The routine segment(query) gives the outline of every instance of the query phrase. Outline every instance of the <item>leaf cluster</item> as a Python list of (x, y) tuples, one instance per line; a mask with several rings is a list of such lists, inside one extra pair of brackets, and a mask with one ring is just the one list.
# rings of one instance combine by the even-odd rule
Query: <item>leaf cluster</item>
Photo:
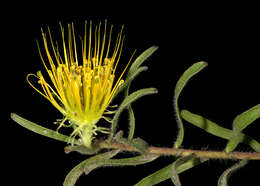
[[(137, 58), (129, 69), (125, 82), (119, 87), (115, 95), (123, 92), (124, 98), (122, 102), (116, 111), (112, 120), (111, 129), (111, 133), (106, 141), (108, 143), (115, 141), (121, 144), (129, 146), (140, 153), (136, 154), (129, 158), (114, 158), (123, 150), (119, 149), (110, 150), (101, 153), (100, 140), (94, 141), (92, 148), (87, 148), (81, 144), (79, 140), (74, 140), (74, 146), (67, 146), (64, 151), (67, 153), (74, 151), (87, 155), (93, 155), (85, 160), (73, 168), (66, 177), (63, 186), (74, 186), (78, 179), (83, 173), (87, 174), (96, 168), (100, 167), (115, 166), (133, 166), (147, 163), (156, 160), (160, 155), (150, 154), (148, 152), (149, 145), (145, 141), (140, 138), (134, 138), (135, 124), (135, 118), (133, 109), (131, 104), (143, 96), (157, 93), (156, 88), (146, 88), (138, 90), (134, 92), (130, 92), (130, 87), (132, 82), (141, 72), (145, 71), (149, 68), (142, 65), (146, 59), (150, 57), (159, 47), (153, 46), (145, 51)], [(183, 120), (213, 135), (228, 140), (224, 151), (229, 154), (236, 149), (239, 143), (245, 144), (252, 148), (255, 152), (260, 152), (260, 144), (253, 138), (243, 133), (244, 129), (253, 123), (256, 119), (260, 117), (260, 104), (257, 105), (240, 114), (234, 119), (232, 129), (225, 128), (209, 120), (202, 116), (192, 113), (187, 110), (179, 110), (178, 100), (182, 91), (191, 78), (202, 70), (207, 66), (207, 62), (199, 62), (194, 64), (186, 70), (177, 82), (174, 92), (174, 108), (176, 112), (177, 125), (179, 129), (177, 138), (172, 147), (178, 150), (183, 143), (184, 135), (184, 131)], [(174, 162), (140, 180), (135, 186), (152, 186), (171, 178), (174, 185), (179, 186), (181, 185), (179, 174), (200, 164), (210, 159), (193, 154), (186, 156), (181, 156), (181, 150), (179, 156)], [(70, 137), (46, 128), (27, 120), (15, 114), (11, 114), (12, 119), (22, 126), (34, 132), (44, 136), (68, 143), (70, 142)], [(218, 181), (218, 186), (228, 186), (228, 180), (232, 173), (247, 164), (248, 159), (243, 159), (223, 172)], [(127, 135), (124, 139), (122, 131), (117, 132), (118, 126), (119, 118), (123, 110), (127, 110), (129, 117), (129, 129)]]

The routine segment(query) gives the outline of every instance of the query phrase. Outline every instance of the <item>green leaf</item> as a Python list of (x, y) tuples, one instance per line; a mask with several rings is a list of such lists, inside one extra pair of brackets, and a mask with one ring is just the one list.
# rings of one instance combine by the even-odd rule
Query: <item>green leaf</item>
[(107, 152), (94, 156), (91, 157), (86, 160), (85, 160), (72, 169), (66, 177), (64, 181), (63, 186), (74, 186), (76, 183), (78, 179), (84, 172), (85, 167), (89, 164), (90, 165), (91, 165), (96, 162), (98, 162), (104, 159), (109, 159), (113, 157), (114, 156), (119, 153), (119, 150), (114, 150)]
[(128, 74), (130, 76), (142, 65), (144, 61), (152, 55), (158, 48), (157, 46), (153, 46), (143, 52), (142, 54), (137, 57), (135, 61), (134, 61), (129, 69)]
[(84, 172), (87, 174), (91, 172), (93, 170), (99, 167), (107, 167), (124, 166), (134, 166), (144, 164), (152, 161), (158, 158), (160, 156), (158, 155), (146, 154), (148, 155), (140, 155), (135, 157), (118, 159), (102, 159), (99, 161), (94, 162), (87, 164), (86, 165), (84, 168)]
[[(171, 164), (167, 166), (146, 177), (141, 180), (141, 181), (134, 185), (137, 186), (152, 186), (164, 181), (171, 178), (172, 164)], [(177, 168), (176, 169), (177, 173), (179, 174), (200, 164), (208, 160), (209, 159), (202, 159), (196, 158), (190, 160), (185, 163), (184, 163)]]
[[(199, 115), (195, 114), (194, 114), (186, 110), (182, 110), (181, 113), (182, 118), (192, 124), (204, 130), (209, 133), (218, 137), (223, 138), (228, 140), (232, 137), (233, 133), (232, 130), (224, 128), (213, 122)], [(245, 135), (246, 134), (241, 133), (241, 140), (240, 142), (248, 145), (257, 152), (260, 152), (260, 144), (255, 140), (249, 136)]]
[(177, 118), (177, 122), (179, 129), (178, 137), (177, 138), (174, 144), (175, 149), (176, 148), (178, 148), (181, 146), (184, 136), (184, 129), (178, 105), (178, 99), (180, 95), (180, 94), (187, 83), (191, 78), (207, 66), (207, 63), (205, 62), (199, 62), (192, 65), (192, 66), (185, 71), (178, 81), (175, 88), (174, 93), (174, 107), (176, 114)]
[(181, 157), (175, 161), (172, 165), (171, 175), (171, 179), (175, 186), (181, 186), (181, 184), (178, 174), (177, 170), (179, 166), (180, 167), (183, 164), (189, 161), (193, 161), (191, 160), (195, 158), (195, 156), (196, 155), (192, 154), (191, 155), (183, 157)]
[[(126, 98), (128, 96), (130, 87), (132, 82), (134, 78), (142, 72), (147, 70), (149, 68), (145, 66), (143, 67), (141, 67), (141, 66), (145, 60), (153, 54), (158, 48), (159, 47), (154, 46), (152, 47), (151, 47), (145, 51), (138, 57), (136, 59), (133, 63), (129, 69), (125, 82), (119, 88), (117, 92), (115, 93), (117, 94), (126, 88), (125, 93)], [(130, 105), (127, 108), (128, 113), (129, 117), (129, 130), (128, 139), (132, 139), (134, 135), (135, 127), (135, 118), (133, 110), (130, 103)]]
[(260, 117), (260, 104), (257, 105), (242, 113), (235, 118), (233, 122), (233, 134), (228, 143), (225, 149), (226, 152), (230, 152), (234, 150), (237, 146), (241, 140), (242, 136), (241, 134), (242, 130), (252, 123), (257, 119)]
[(132, 84), (131, 83), (141, 72), (149, 70), (148, 69), (148, 67), (146, 66), (144, 66), (139, 68), (131, 74), (127, 76), (127, 77), (123, 84), (119, 86), (116, 92), (113, 97), (114, 98), (127, 87), (130, 85), (128, 84)]
[(87, 155), (91, 155), (95, 154), (99, 152), (100, 148), (95, 148), (93, 144), (92, 147), (93, 148), (89, 148), (84, 145), (77, 145), (75, 146), (68, 146), (64, 148), (65, 152), (65, 153), (69, 153), (74, 151), (79, 153)]
[(114, 117), (112, 121), (111, 130), (112, 134), (110, 135), (109, 140), (113, 140), (112, 139), (115, 133), (118, 122), (119, 117), (123, 110), (129, 106), (132, 103), (138, 99), (146, 95), (158, 93), (157, 89), (153, 88), (146, 88), (144, 89), (143, 89), (136, 91), (125, 98), (123, 102), (122, 102), (114, 116)]
[[(140, 56), (138, 56), (129, 69), (125, 83), (124, 83), (122, 88), (123, 90), (126, 86), (127, 88), (125, 92), (125, 96), (128, 96), (131, 83), (136, 76), (140, 74), (140, 72), (144, 71), (148, 69), (148, 67), (141, 67), (141, 66), (147, 58), (149, 58), (158, 48), (157, 46), (153, 46), (143, 52)], [(130, 105), (127, 108), (127, 109), (129, 116), (129, 130), (128, 139), (132, 139), (134, 135), (135, 127), (135, 119), (133, 110), (130, 103)], [(121, 91), (121, 86), (120, 89), (119, 91)]]
[(260, 117), (260, 104), (257, 105), (242, 113), (235, 118), (233, 124), (233, 128), (237, 129), (237, 130), (241, 131), (246, 128), (249, 124), (253, 123), (254, 121)]
[(232, 134), (225, 148), (225, 151), (228, 153), (232, 151), (238, 146), (239, 142), (241, 142), (243, 138), (243, 134), (238, 131), (234, 130), (236, 131), (232, 131)]
[(114, 139), (120, 143), (125, 144), (132, 147), (140, 152), (144, 154), (147, 153), (148, 147), (149, 147), (147, 142), (140, 138), (128, 139), (122, 137), (123, 135), (123, 134), (121, 131), (117, 133)]
[(170, 171), (171, 173), (172, 164), (169, 165), (159, 170), (148, 176), (144, 178), (136, 184), (134, 185), (137, 186), (152, 186), (164, 181), (170, 178)]
[[(133, 139), (135, 130), (135, 119), (134, 112), (132, 108), (131, 103), (127, 108), (127, 110), (129, 118), (129, 127), (128, 138), (129, 140)], [(131, 85), (132, 80), (131, 83), (130, 81), (126, 89), (125, 90), (125, 96), (126, 98), (129, 94), (129, 90)]]
[[(69, 143), (70, 141), (70, 137), (59, 133), (53, 130), (49, 129), (48, 129), (30, 121), (23, 118), (14, 113), (12, 113), (11, 116), (12, 119), (20, 125), (29, 130), (41, 135), (51, 138), (61, 141)], [(76, 140), (75, 139), (74, 144), (81, 144)]]
[[(134, 137), (135, 127), (135, 118), (133, 110), (131, 106), (131, 103), (127, 108), (128, 113), (129, 117), (129, 130), (128, 139), (132, 139)], [(125, 90), (125, 96), (126, 98), (129, 94), (129, 91), (133, 78), (132, 79), (128, 78), (125, 80), (128, 81), (127, 86)], [(138, 71), (142, 70), (143, 71), (142, 69), (146, 69), (147, 71), (148, 67), (139, 67), (141, 68), (137, 69), (131, 77), (135, 74), (138, 73), (139, 75)]]
[(129, 131), (128, 138), (129, 140), (133, 139), (135, 130), (135, 118), (133, 110), (131, 106), (128, 107), (129, 121)]
[(195, 114), (192, 113), (186, 110), (182, 110), (181, 113), (182, 118), (192, 124), (204, 130), (209, 133), (214, 135), (225, 139), (229, 139), (231, 136), (232, 131), (223, 127), (222, 127), (215, 123), (199, 115)]
[(228, 186), (228, 180), (233, 173), (237, 170), (245, 166), (248, 162), (249, 161), (245, 159), (243, 160), (242, 160), (237, 163), (223, 172), (218, 181), (218, 186)]

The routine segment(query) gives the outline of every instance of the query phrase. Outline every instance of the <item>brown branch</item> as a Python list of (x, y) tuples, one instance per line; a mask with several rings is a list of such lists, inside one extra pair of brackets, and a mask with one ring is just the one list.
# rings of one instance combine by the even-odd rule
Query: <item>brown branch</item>
[[(149, 154), (155, 154), (163, 156), (183, 156), (181, 157), (192, 155), (190, 154), (195, 154), (197, 157), (213, 159), (234, 159), (232, 160), (238, 159), (259, 160), (260, 160), (260, 153), (258, 152), (239, 152), (235, 151), (228, 153), (221, 151), (200, 150), (182, 149), (171, 148), (163, 147), (154, 147), (150, 146), (152, 147), (148, 147), (147, 152)], [(117, 142), (112, 141), (112, 142), (105, 141), (101, 141), (98, 145), (100, 148), (107, 149), (120, 149), (126, 151), (134, 152), (138, 152), (138, 150), (131, 146), (126, 144), (124, 144)]]

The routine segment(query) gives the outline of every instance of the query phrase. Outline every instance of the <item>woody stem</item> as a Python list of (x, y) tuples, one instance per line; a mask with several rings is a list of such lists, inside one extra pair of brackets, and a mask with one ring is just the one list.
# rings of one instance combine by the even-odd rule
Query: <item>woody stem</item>
[[(237, 159), (260, 160), (260, 153), (258, 152), (239, 152), (235, 151), (228, 153), (224, 151), (219, 151), (201, 150), (181, 149), (182, 148), (175, 149), (177, 148), (157, 147), (150, 146), (149, 148), (148, 146), (147, 153), (150, 154), (155, 154), (163, 156), (180, 156), (184, 157), (193, 154), (200, 158), (219, 159), (233, 159), (233, 160)], [(124, 144), (117, 142), (111, 141), (113, 142), (103, 141), (99, 143), (99, 147), (105, 149), (120, 149), (126, 151), (134, 152), (138, 152), (138, 150), (131, 146), (126, 144)]]

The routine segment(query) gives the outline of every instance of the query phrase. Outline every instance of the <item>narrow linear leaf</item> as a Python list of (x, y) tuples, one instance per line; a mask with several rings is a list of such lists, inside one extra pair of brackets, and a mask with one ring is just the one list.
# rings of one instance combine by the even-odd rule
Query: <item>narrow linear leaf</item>
[(232, 134), (225, 148), (225, 151), (228, 153), (234, 150), (242, 140), (243, 139), (243, 135), (240, 131), (234, 130), (233, 129)]
[(146, 95), (154, 94), (158, 93), (157, 89), (155, 88), (143, 88), (145, 89), (141, 89), (136, 91), (132, 93), (128, 96), (125, 99), (122, 103), (119, 108), (119, 110), (121, 110), (125, 108), (132, 103), (138, 99)]
[(172, 165), (171, 174), (171, 179), (175, 186), (181, 186), (181, 183), (179, 178), (178, 173), (177, 171), (178, 167), (187, 162), (193, 159), (194, 157), (195, 159), (195, 155), (191, 154), (191, 155), (183, 157), (181, 157), (175, 161)]
[(119, 150), (113, 150), (108, 152), (107, 152), (94, 156), (91, 157), (86, 160), (85, 160), (72, 169), (66, 177), (64, 181), (63, 186), (74, 186), (76, 183), (78, 179), (84, 172), (84, 168), (89, 164), (94, 164), (92, 163), (98, 162), (103, 159), (109, 159), (113, 157), (114, 156), (119, 153)]
[[(134, 79), (138, 75), (142, 72), (147, 70), (149, 68), (145, 66), (143, 67), (141, 67), (141, 66), (147, 58), (148, 58), (159, 48), (155, 46), (152, 46), (141, 54), (142, 55), (138, 56), (129, 69), (125, 82), (119, 88), (116, 93), (116, 95), (124, 89), (126, 88), (125, 95), (127, 97), (129, 93), (129, 90), (131, 83)], [(129, 132), (128, 139), (132, 139), (134, 135), (135, 127), (135, 119), (133, 110), (130, 103), (130, 105), (127, 108), (128, 113), (129, 117)]]
[(150, 155), (146, 154), (148, 155), (142, 155), (130, 158), (114, 159), (102, 159), (99, 161), (93, 162), (85, 165), (84, 170), (85, 173), (88, 174), (93, 170), (99, 167), (104, 167), (127, 166), (134, 166), (144, 164), (152, 161), (158, 158), (160, 156), (156, 155), (154, 155), (148, 154)]
[(147, 142), (140, 138), (128, 139), (122, 137), (122, 133), (118, 132), (115, 137), (114, 139), (120, 143), (128, 145), (134, 148), (140, 152), (144, 154), (147, 153), (148, 148), (149, 146)]
[(140, 55), (138, 56), (129, 69), (128, 74), (129, 75), (130, 75), (136, 71), (143, 63), (146, 59), (150, 57), (158, 48), (157, 46), (153, 46), (151, 47), (146, 50)]
[(252, 123), (257, 119), (260, 117), (260, 104), (257, 105), (242, 113), (235, 118), (233, 122), (233, 128), (237, 129), (237, 130), (241, 131), (246, 128), (246, 127)]
[(157, 89), (153, 88), (146, 88), (144, 89), (143, 89), (136, 91), (125, 98), (123, 102), (122, 102), (114, 116), (113, 120), (112, 121), (111, 130), (112, 134), (110, 135), (109, 140), (112, 140), (113, 136), (115, 133), (118, 121), (118, 119), (122, 111), (126, 108), (132, 103), (138, 99), (146, 95), (158, 93)]
[(147, 153), (147, 152), (149, 145), (147, 142), (142, 139), (138, 137), (138, 138), (131, 139), (132, 145), (134, 147), (138, 150), (140, 150), (138, 151), (144, 154)]
[(152, 186), (164, 181), (170, 178), (170, 173), (172, 166), (172, 164), (170, 164), (165, 167), (144, 178), (136, 184), (133, 186)]
[(124, 132), (121, 130), (119, 131), (118, 131), (115, 135), (113, 139), (117, 140), (116, 141), (122, 138), (123, 138), (123, 136)]
[[(49, 129), (48, 129), (30, 121), (25, 119), (18, 115), (14, 113), (12, 113), (11, 116), (12, 119), (20, 125), (29, 130), (41, 135), (54, 139), (65, 142), (69, 143), (70, 141), (70, 137), (56, 132), (56, 131)], [(75, 144), (80, 144), (76, 139), (74, 143)]]
[[(134, 185), (137, 186), (152, 186), (164, 181), (168, 179), (170, 179), (171, 176), (172, 164), (169, 164), (169, 165), (163, 168), (148, 176), (144, 178), (139, 182), (136, 184)], [(179, 174), (200, 164), (206, 161), (207, 161), (207, 159), (203, 159), (195, 158), (196, 159), (192, 159), (181, 165), (176, 170), (178, 174)]]
[(131, 104), (128, 108), (129, 120), (129, 129), (128, 138), (129, 140), (133, 139), (135, 130), (135, 118), (133, 110), (131, 106)]
[(241, 136), (242, 134), (242, 139), (241, 143), (247, 144), (248, 145), (257, 152), (260, 152), (260, 143), (251, 137), (246, 135), (242, 133)]
[(199, 115), (195, 114), (192, 113), (186, 110), (182, 110), (181, 113), (182, 118), (192, 124), (204, 130), (209, 133), (214, 135), (225, 139), (229, 139), (231, 137), (232, 131), (223, 127), (222, 127), (215, 123)]
[(81, 153), (82, 154), (88, 155), (92, 155), (98, 153), (100, 149), (98, 148), (88, 148), (84, 145), (78, 145), (74, 146), (68, 146), (64, 148), (65, 152), (66, 153), (75, 152), (73, 151)]
[(230, 152), (234, 150), (237, 146), (241, 140), (241, 133), (243, 129), (244, 129), (260, 117), (260, 104), (257, 105), (244, 112), (240, 114), (234, 119), (233, 124), (233, 134), (226, 146), (225, 150), (226, 152)]
[(175, 149), (176, 148), (179, 148), (182, 143), (184, 136), (184, 129), (178, 105), (178, 99), (180, 95), (180, 94), (187, 83), (191, 78), (207, 66), (207, 63), (205, 62), (200, 62), (193, 64), (191, 67), (186, 70), (177, 82), (174, 92), (174, 107), (176, 114), (177, 118), (177, 122), (179, 129), (178, 137), (177, 138), (174, 144)]
[(121, 86), (119, 86), (115, 94), (114, 93), (114, 97), (115, 97), (127, 87), (129, 86), (129, 85), (140, 73), (148, 70), (148, 67), (146, 66), (144, 66), (139, 68), (131, 74), (127, 76), (126, 80), (124, 82)]
[[(128, 139), (132, 139), (134, 137), (135, 127), (135, 118), (133, 110), (131, 104), (127, 107), (127, 110), (129, 118), (129, 126)], [(131, 80), (128, 84), (126, 89), (125, 90), (125, 96), (126, 98), (129, 94), (129, 90), (132, 82)]]
[[(142, 72), (148, 69), (148, 67), (141, 67), (141, 66), (147, 58), (149, 58), (158, 48), (157, 46), (153, 46), (151, 47), (145, 51), (138, 57), (136, 59), (133, 63), (129, 69), (126, 79), (125, 83), (123, 84), (124, 86), (120, 87), (118, 91), (120, 92), (122, 89), (126, 88), (125, 92), (125, 96), (128, 96), (130, 87), (132, 82), (134, 78)], [(130, 103), (130, 105), (127, 108), (128, 113), (129, 117), (129, 130), (128, 139), (132, 139), (134, 135), (135, 127), (135, 119), (133, 110)]]
[(242, 160), (237, 163), (223, 172), (218, 181), (218, 186), (228, 186), (228, 180), (233, 173), (239, 169), (245, 166), (248, 162), (249, 161), (245, 159), (243, 160)]
[[(232, 136), (233, 135), (232, 130), (224, 128), (213, 122), (199, 115), (195, 114), (192, 113), (186, 110), (182, 110), (181, 113), (182, 118), (188, 122), (204, 130), (209, 133), (218, 137), (223, 138), (229, 140)], [(241, 133), (241, 142), (248, 145), (257, 152), (260, 152), (260, 144), (255, 140), (249, 136), (245, 135), (246, 134)]]
[[(128, 139), (132, 139), (134, 135), (135, 127), (135, 118), (133, 110), (131, 106), (131, 103), (127, 108), (128, 113), (129, 117), (129, 130)], [(139, 74), (141, 74), (139, 73), (148, 69), (148, 67), (141, 67), (137, 69), (133, 74), (133, 75), (129, 75), (126, 80), (125, 84), (124, 84), (126, 89), (125, 90), (125, 96), (126, 98), (129, 94), (129, 90), (132, 82), (135, 77)], [(128, 77), (130, 76), (130, 78)]]

